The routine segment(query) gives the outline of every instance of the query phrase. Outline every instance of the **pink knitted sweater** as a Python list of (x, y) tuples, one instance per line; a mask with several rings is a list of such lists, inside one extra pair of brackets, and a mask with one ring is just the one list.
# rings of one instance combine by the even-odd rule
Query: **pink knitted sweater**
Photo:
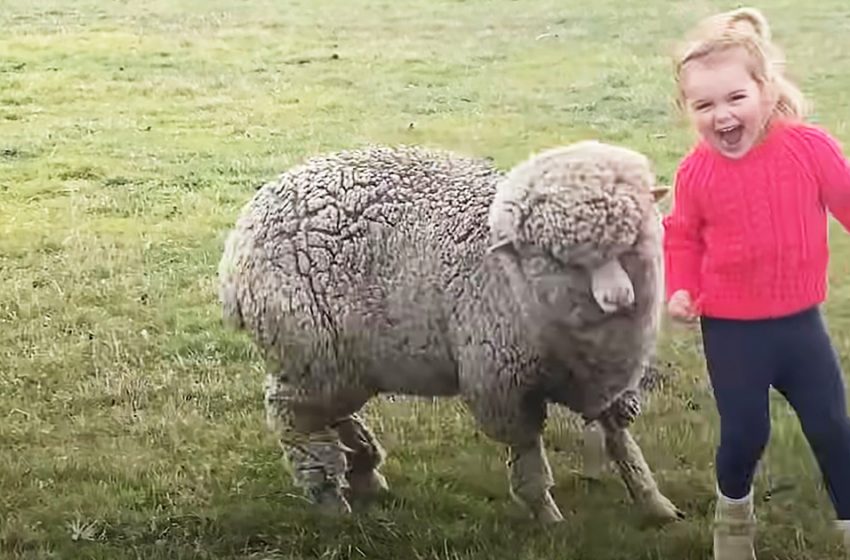
[(850, 168), (838, 142), (820, 128), (806, 123), (776, 121), (763, 140), (739, 160), (725, 158), (703, 142), (699, 142), (683, 160), (676, 174), (673, 209), (663, 220), (666, 288), (668, 298), (678, 290), (687, 290), (698, 305), (701, 315), (741, 319), (779, 317), (821, 303), (826, 296), (827, 268), (829, 258), (827, 210), (850, 232)]

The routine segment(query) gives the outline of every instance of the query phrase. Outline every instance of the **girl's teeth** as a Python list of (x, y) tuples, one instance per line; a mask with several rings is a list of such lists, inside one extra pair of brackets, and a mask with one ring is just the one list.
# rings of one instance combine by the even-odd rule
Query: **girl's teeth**
[(739, 126), (734, 126), (720, 129), (719, 134), (721, 141), (725, 144), (730, 147), (735, 145), (741, 140), (743, 129)]

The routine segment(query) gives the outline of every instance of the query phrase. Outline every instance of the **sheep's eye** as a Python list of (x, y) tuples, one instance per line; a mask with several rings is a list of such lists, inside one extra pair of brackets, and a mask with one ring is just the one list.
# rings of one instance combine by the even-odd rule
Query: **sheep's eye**
[(528, 274), (538, 276), (546, 273), (550, 268), (550, 260), (543, 256), (534, 256), (527, 259), (525, 268)]

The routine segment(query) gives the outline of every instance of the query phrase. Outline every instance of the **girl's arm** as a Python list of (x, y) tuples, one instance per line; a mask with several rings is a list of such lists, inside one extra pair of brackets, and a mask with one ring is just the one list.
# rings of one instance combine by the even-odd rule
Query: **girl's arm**
[(704, 249), (701, 233), (703, 220), (698, 197), (696, 195), (696, 186), (691, 179), (688, 165), (684, 164), (677, 172), (675, 181), (673, 206), (670, 214), (663, 218), (664, 234), (663, 246), (664, 250), (666, 295), (667, 300), (677, 291), (684, 290), (688, 292), (693, 300), (698, 300), (700, 292), (700, 280), (701, 266)]
[(812, 144), (818, 168), (821, 199), (824, 205), (833, 216), (850, 232), (850, 167), (839, 142), (823, 131), (816, 129)]

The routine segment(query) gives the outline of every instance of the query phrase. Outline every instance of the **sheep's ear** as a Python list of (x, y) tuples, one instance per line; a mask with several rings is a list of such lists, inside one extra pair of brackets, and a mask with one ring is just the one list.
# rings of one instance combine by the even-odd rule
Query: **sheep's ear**
[(513, 240), (509, 238), (505, 238), (494, 243), (488, 248), (488, 253), (492, 254), (503, 251), (509, 251), (513, 252), (517, 249)]
[(653, 197), (654, 201), (657, 202), (664, 198), (668, 194), (671, 189), (669, 186), (656, 186), (651, 190)]

